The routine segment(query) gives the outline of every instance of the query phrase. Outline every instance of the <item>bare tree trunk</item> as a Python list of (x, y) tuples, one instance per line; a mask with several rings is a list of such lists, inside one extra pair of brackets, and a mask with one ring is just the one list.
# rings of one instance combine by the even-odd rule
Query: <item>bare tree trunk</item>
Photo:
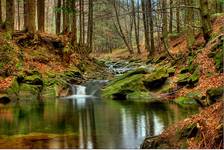
[(83, 31), (82, 27), (83, 29), (82, 22), (83, 18), (82, 17), (82, 0), (79, 0), (79, 11), (80, 9), (79, 16), (79, 27), (80, 25), (79, 30), (80, 30), (79, 34), (80, 32), (79, 39), (79, 43), (82, 44), (83, 44), (83, 33), (82, 33)]
[(153, 10), (152, 6), (152, 2), (153, 1), (149, 0), (149, 17), (150, 31), (150, 40), (151, 48), (150, 53), (154, 53), (155, 49), (154, 38), (154, 25), (152, 12)]
[[(132, 50), (130, 45), (129, 45), (128, 41), (125, 36), (121, 26), (119, 17), (117, 8), (116, 3), (116, 1), (114, 0), (113, 2), (113, 6), (115, 11), (116, 19), (118, 25), (117, 30), (118, 30), (120, 35), (124, 42), (130, 54), (133, 54), (133, 50)], [(115, 26), (116, 28), (116, 25)]]
[[(187, 38), (187, 45), (189, 50), (192, 50), (192, 47), (195, 41), (193, 26), (193, 8), (184, 8), (187, 9), (186, 14), (186, 22), (188, 22), (188, 24), (186, 24)], [(186, 0), (186, 5), (189, 6), (193, 4), (193, 1), (191, 0)]]
[(173, 28), (172, 30), (173, 24), (173, 7), (172, 9), (173, 5), (173, 0), (170, 0), (170, 14), (169, 27), (169, 32), (172, 33), (172, 32)]
[(69, 28), (69, 23), (68, 25), (69, 21), (69, 16), (67, 11), (68, 7), (68, 0), (63, 0), (63, 9), (64, 7), (63, 12), (63, 32), (64, 34), (68, 32)]
[(204, 38), (206, 42), (208, 42), (210, 38), (211, 28), (210, 16), (209, 11), (208, 4), (208, 0), (200, 0), (200, 11), (202, 22), (202, 29)]
[(43, 32), (44, 32), (45, 18), (45, 0), (38, 0), (37, 4), (37, 8), (38, 22), (38, 31)]
[(6, 30), (11, 31), (15, 30), (14, 29), (14, 21), (15, 11), (14, 4), (14, 0), (7, 0), (6, 3), (6, 21), (5, 19)]
[(146, 8), (146, 1), (144, 0), (140, 3), (142, 3), (142, 10), (143, 20), (144, 30), (145, 44), (145, 49), (146, 49), (148, 53), (150, 53), (150, 49), (149, 38), (149, 32), (147, 19)]
[(35, 1), (33, 0), (28, 0), (28, 32), (33, 33), (36, 31), (35, 17), (36, 13)]
[[(61, 11), (57, 11), (56, 14), (56, 34), (59, 34), (61, 31)], [(57, 8), (60, 8), (61, 6), (61, 0), (58, 0), (57, 3)]]
[(92, 42), (93, 34), (93, 0), (89, 0), (89, 10), (88, 21), (88, 25), (87, 40), (87, 44), (89, 45), (90, 51), (92, 51), (92, 47), (93, 41)]
[(0, 23), (1, 25), (3, 21), (2, 18), (2, 4), (1, 0), (0, 1)]
[(131, 1), (132, 5), (132, 13), (134, 25), (135, 35), (136, 42), (138, 55), (139, 54), (141, 53), (140, 49), (139, 40), (138, 27), (136, 19), (136, 13), (135, 8), (136, 10), (135, 5), (135, 1), (133, 0)]
[(28, 30), (28, 0), (24, 0), (24, 30)]
[[(72, 22), (73, 20), (72, 25), (72, 37), (71, 42), (74, 47), (77, 43), (77, 24), (76, 26), (77, 21), (76, 14), (76, 10), (73, 11), (73, 15)], [(76, 2), (74, 1), (72, 1), (72, 8), (75, 9), (76, 9)]]
[(180, 33), (180, 0), (177, 0), (176, 3), (177, 7), (176, 5), (176, 27), (177, 33)]

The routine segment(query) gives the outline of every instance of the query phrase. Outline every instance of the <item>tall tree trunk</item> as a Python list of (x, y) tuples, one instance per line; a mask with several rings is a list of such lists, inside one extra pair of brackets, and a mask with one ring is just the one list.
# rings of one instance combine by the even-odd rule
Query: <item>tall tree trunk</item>
[(85, 14), (84, 10), (85, 0), (82, 0), (82, 6), (81, 4), (82, 10), (82, 14), (81, 12), (82, 16), (82, 27), (83, 25), (82, 30), (83, 30), (82, 33), (83, 34), (82, 37), (83, 37), (82, 39), (83, 41), (82, 42), (84, 45), (85, 41)]
[(92, 48), (93, 40), (92, 42), (93, 34), (93, 0), (89, 0), (89, 9), (88, 22), (88, 26), (87, 39), (87, 43), (89, 46), (91, 52), (92, 52)]
[(24, 15), (24, 30), (28, 30), (28, 0), (24, 0), (24, 11), (23, 9), (24, 13), (23, 11)]
[(149, 17), (150, 31), (150, 40), (151, 48), (150, 53), (154, 53), (155, 49), (154, 38), (154, 25), (152, 12), (153, 10), (152, 5), (152, 1), (151, 0), (147, 0), (149, 1)]
[(63, 0), (63, 33), (66, 34), (68, 32), (69, 28), (69, 18), (68, 11), (67, 11), (69, 4), (68, 6), (69, 0)]
[(37, 8), (38, 22), (38, 31), (43, 32), (44, 32), (45, 18), (45, 0), (38, 0), (37, 4)]
[(6, 29), (9, 31), (13, 31), (14, 29), (14, 21), (15, 11), (14, 4), (14, 0), (7, 0), (6, 3), (6, 21), (5, 19)]
[[(193, 26), (193, 8), (185, 8), (187, 9), (186, 14), (187, 12), (186, 17), (186, 22), (188, 22), (188, 24), (186, 24), (187, 38), (187, 45), (189, 50), (192, 50), (192, 47), (195, 41)], [(189, 6), (193, 4), (193, 0), (186, 0), (186, 5)]]
[(36, 4), (34, 0), (28, 0), (28, 32), (33, 33), (36, 31), (35, 17), (36, 13), (36, 8), (35, 5), (36, 7), (35, 3)]
[(173, 7), (172, 9), (173, 5), (173, 0), (170, 0), (170, 13), (169, 26), (169, 32), (172, 33), (173, 27), (172, 29), (173, 25)]
[(82, 0), (79, 0), (79, 11), (80, 9), (79, 14), (79, 27), (80, 25), (79, 30), (80, 30), (79, 34), (80, 32), (79, 37), (79, 43), (82, 44), (83, 44), (83, 31), (82, 27), (83, 29), (82, 22), (83, 18), (82, 17)]
[(176, 3), (177, 7), (176, 5), (176, 27), (177, 33), (180, 33), (180, 0), (177, 0)]
[(136, 19), (136, 13), (135, 9), (136, 11), (135, 5), (135, 1), (133, 0), (131, 1), (132, 5), (132, 14), (134, 25), (135, 35), (137, 50), (138, 54), (140, 54), (141, 53), (140, 48), (139, 40), (138, 27)]
[(143, 20), (144, 30), (145, 44), (145, 49), (146, 49), (148, 53), (150, 53), (150, 49), (149, 38), (149, 33), (148, 24), (146, 10), (146, 1), (144, 0), (141, 2), (142, 6), (142, 10)]
[[(59, 34), (61, 31), (61, 11), (57, 11), (56, 14), (56, 34)], [(61, 8), (61, 0), (58, 0), (57, 3), (57, 8)]]
[[(122, 29), (120, 21), (118, 12), (116, 4), (116, 1), (114, 0), (113, 2), (113, 6), (115, 11), (116, 19), (118, 25), (117, 29), (126, 46), (130, 54), (133, 54), (133, 51), (130, 45), (129, 44), (129, 43), (126, 37), (125, 36), (125, 35)], [(115, 26), (116, 28), (116, 25)]]
[(168, 55), (173, 59), (174, 59), (170, 53), (169, 51), (168, 38), (167, 22), (167, 12), (166, 10), (167, 2), (166, 0), (162, 0), (162, 13), (163, 11), (162, 16), (162, 41), (164, 45), (164, 48)]
[(200, 11), (202, 22), (202, 29), (204, 38), (206, 42), (208, 42), (210, 37), (211, 29), (211, 23), (209, 11), (208, 4), (208, 0), (200, 0)]
[(20, 0), (17, 0), (17, 12), (18, 26), (18, 30), (20, 30), (20, 23), (21, 25), (20, 20)]
[(2, 18), (2, 4), (1, 0), (0, 1), (0, 23), (1, 25), (3, 21)]
[(74, 1), (72, 1), (72, 8), (74, 9), (73, 13), (72, 24), (72, 37), (71, 42), (74, 47), (77, 43), (77, 23), (76, 12), (75, 8), (76, 10), (76, 2)]

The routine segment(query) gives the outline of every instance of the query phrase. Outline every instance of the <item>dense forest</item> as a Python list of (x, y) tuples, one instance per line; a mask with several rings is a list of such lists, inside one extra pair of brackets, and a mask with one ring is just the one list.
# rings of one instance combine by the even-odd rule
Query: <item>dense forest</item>
[(145, 148), (149, 149), (162, 148), (224, 148), (223, 141), (223, 106), (224, 76), (223, 71), (224, 55), (224, 0), (0, 0), (0, 138), (0, 148), (117, 148)]

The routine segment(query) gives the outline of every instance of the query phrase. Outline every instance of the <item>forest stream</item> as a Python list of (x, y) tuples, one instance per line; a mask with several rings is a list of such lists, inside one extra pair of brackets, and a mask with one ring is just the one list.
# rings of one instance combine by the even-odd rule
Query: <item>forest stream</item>
[(122, 101), (106, 100), (100, 97), (100, 89), (108, 82), (105, 80), (92, 80), (82, 85), (71, 85), (71, 88), (73, 95), (66, 97), (57, 98), (49, 96), (42, 99), (27, 98), (10, 104), (5, 107), (0, 107), (0, 147), (21, 148), (139, 148), (145, 137), (150, 136), (158, 135), (168, 126), (178, 121), (198, 112), (198, 108), (193, 109), (193, 108), (186, 109), (172, 103), (151, 103), (127, 101)]

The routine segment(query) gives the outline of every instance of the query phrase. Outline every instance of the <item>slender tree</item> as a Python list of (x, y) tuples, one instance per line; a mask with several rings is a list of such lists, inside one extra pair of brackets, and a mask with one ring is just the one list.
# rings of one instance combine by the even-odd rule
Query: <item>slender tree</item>
[(38, 31), (43, 32), (44, 32), (45, 18), (45, 0), (38, 0), (37, 4), (37, 8), (38, 22)]
[(73, 46), (77, 45), (77, 24), (76, 9), (76, 2), (74, 1), (72, 1), (73, 14), (72, 23), (72, 37), (71, 42)]
[(113, 0), (113, 5), (115, 12), (115, 17), (116, 15), (115, 19), (116, 17), (117, 27), (114, 23), (116, 30), (117, 28), (117, 30), (119, 34), (123, 40), (130, 54), (133, 54), (133, 50), (129, 44), (129, 43), (125, 35), (121, 26), (120, 20), (119, 17), (118, 10), (116, 2), (116, 0)]
[(210, 37), (211, 29), (211, 21), (210, 17), (208, 4), (208, 0), (200, 0), (200, 11), (202, 22), (202, 29), (204, 38), (206, 42), (208, 42)]
[(93, 0), (89, 0), (89, 7), (88, 22), (88, 26), (87, 39), (87, 43), (89, 46), (91, 52), (92, 50), (92, 46), (93, 42), (92, 38), (93, 40)]
[(56, 24), (56, 34), (59, 34), (61, 31), (61, 11), (59, 11), (61, 7), (61, 0), (58, 0), (57, 3), (58, 12), (57, 10), (56, 13), (56, 20), (55, 18)]
[(136, 13), (135, 9), (136, 11), (135, 5), (135, 1), (133, 0), (131, 0), (132, 6), (132, 14), (134, 25), (135, 36), (137, 48), (138, 55), (139, 54), (141, 53), (140, 49), (139, 38), (138, 25), (136, 19)]
[(14, 0), (7, 0), (6, 3), (6, 18), (5, 22), (6, 28), (7, 30), (12, 31), (14, 30), (14, 21), (15, 11), (14, 4)]
[(155, 51), (154, 36), (154, 28), (153, 15), (152, 16), (153, 12), (152, 14), (153, 10), (152, 5), (152, 0), (149, 0), (149, 17), (150, 31), (150, 42), (151, 46), (150, 44), (151, 48), (150, 53), (153, 53)]
[(36, 4), (34, 0), (27, 0), (28, 4), (28, 29), (27, 27), (28, 32), (33, 33), (36, 31), (36, 25), (35, 21), (36, 11), (36, 7), (35, 3)]
[(0, 23), (1, 25), (3, 21), (2, 18), (2, 4), (1, 0), (0, 1)]

